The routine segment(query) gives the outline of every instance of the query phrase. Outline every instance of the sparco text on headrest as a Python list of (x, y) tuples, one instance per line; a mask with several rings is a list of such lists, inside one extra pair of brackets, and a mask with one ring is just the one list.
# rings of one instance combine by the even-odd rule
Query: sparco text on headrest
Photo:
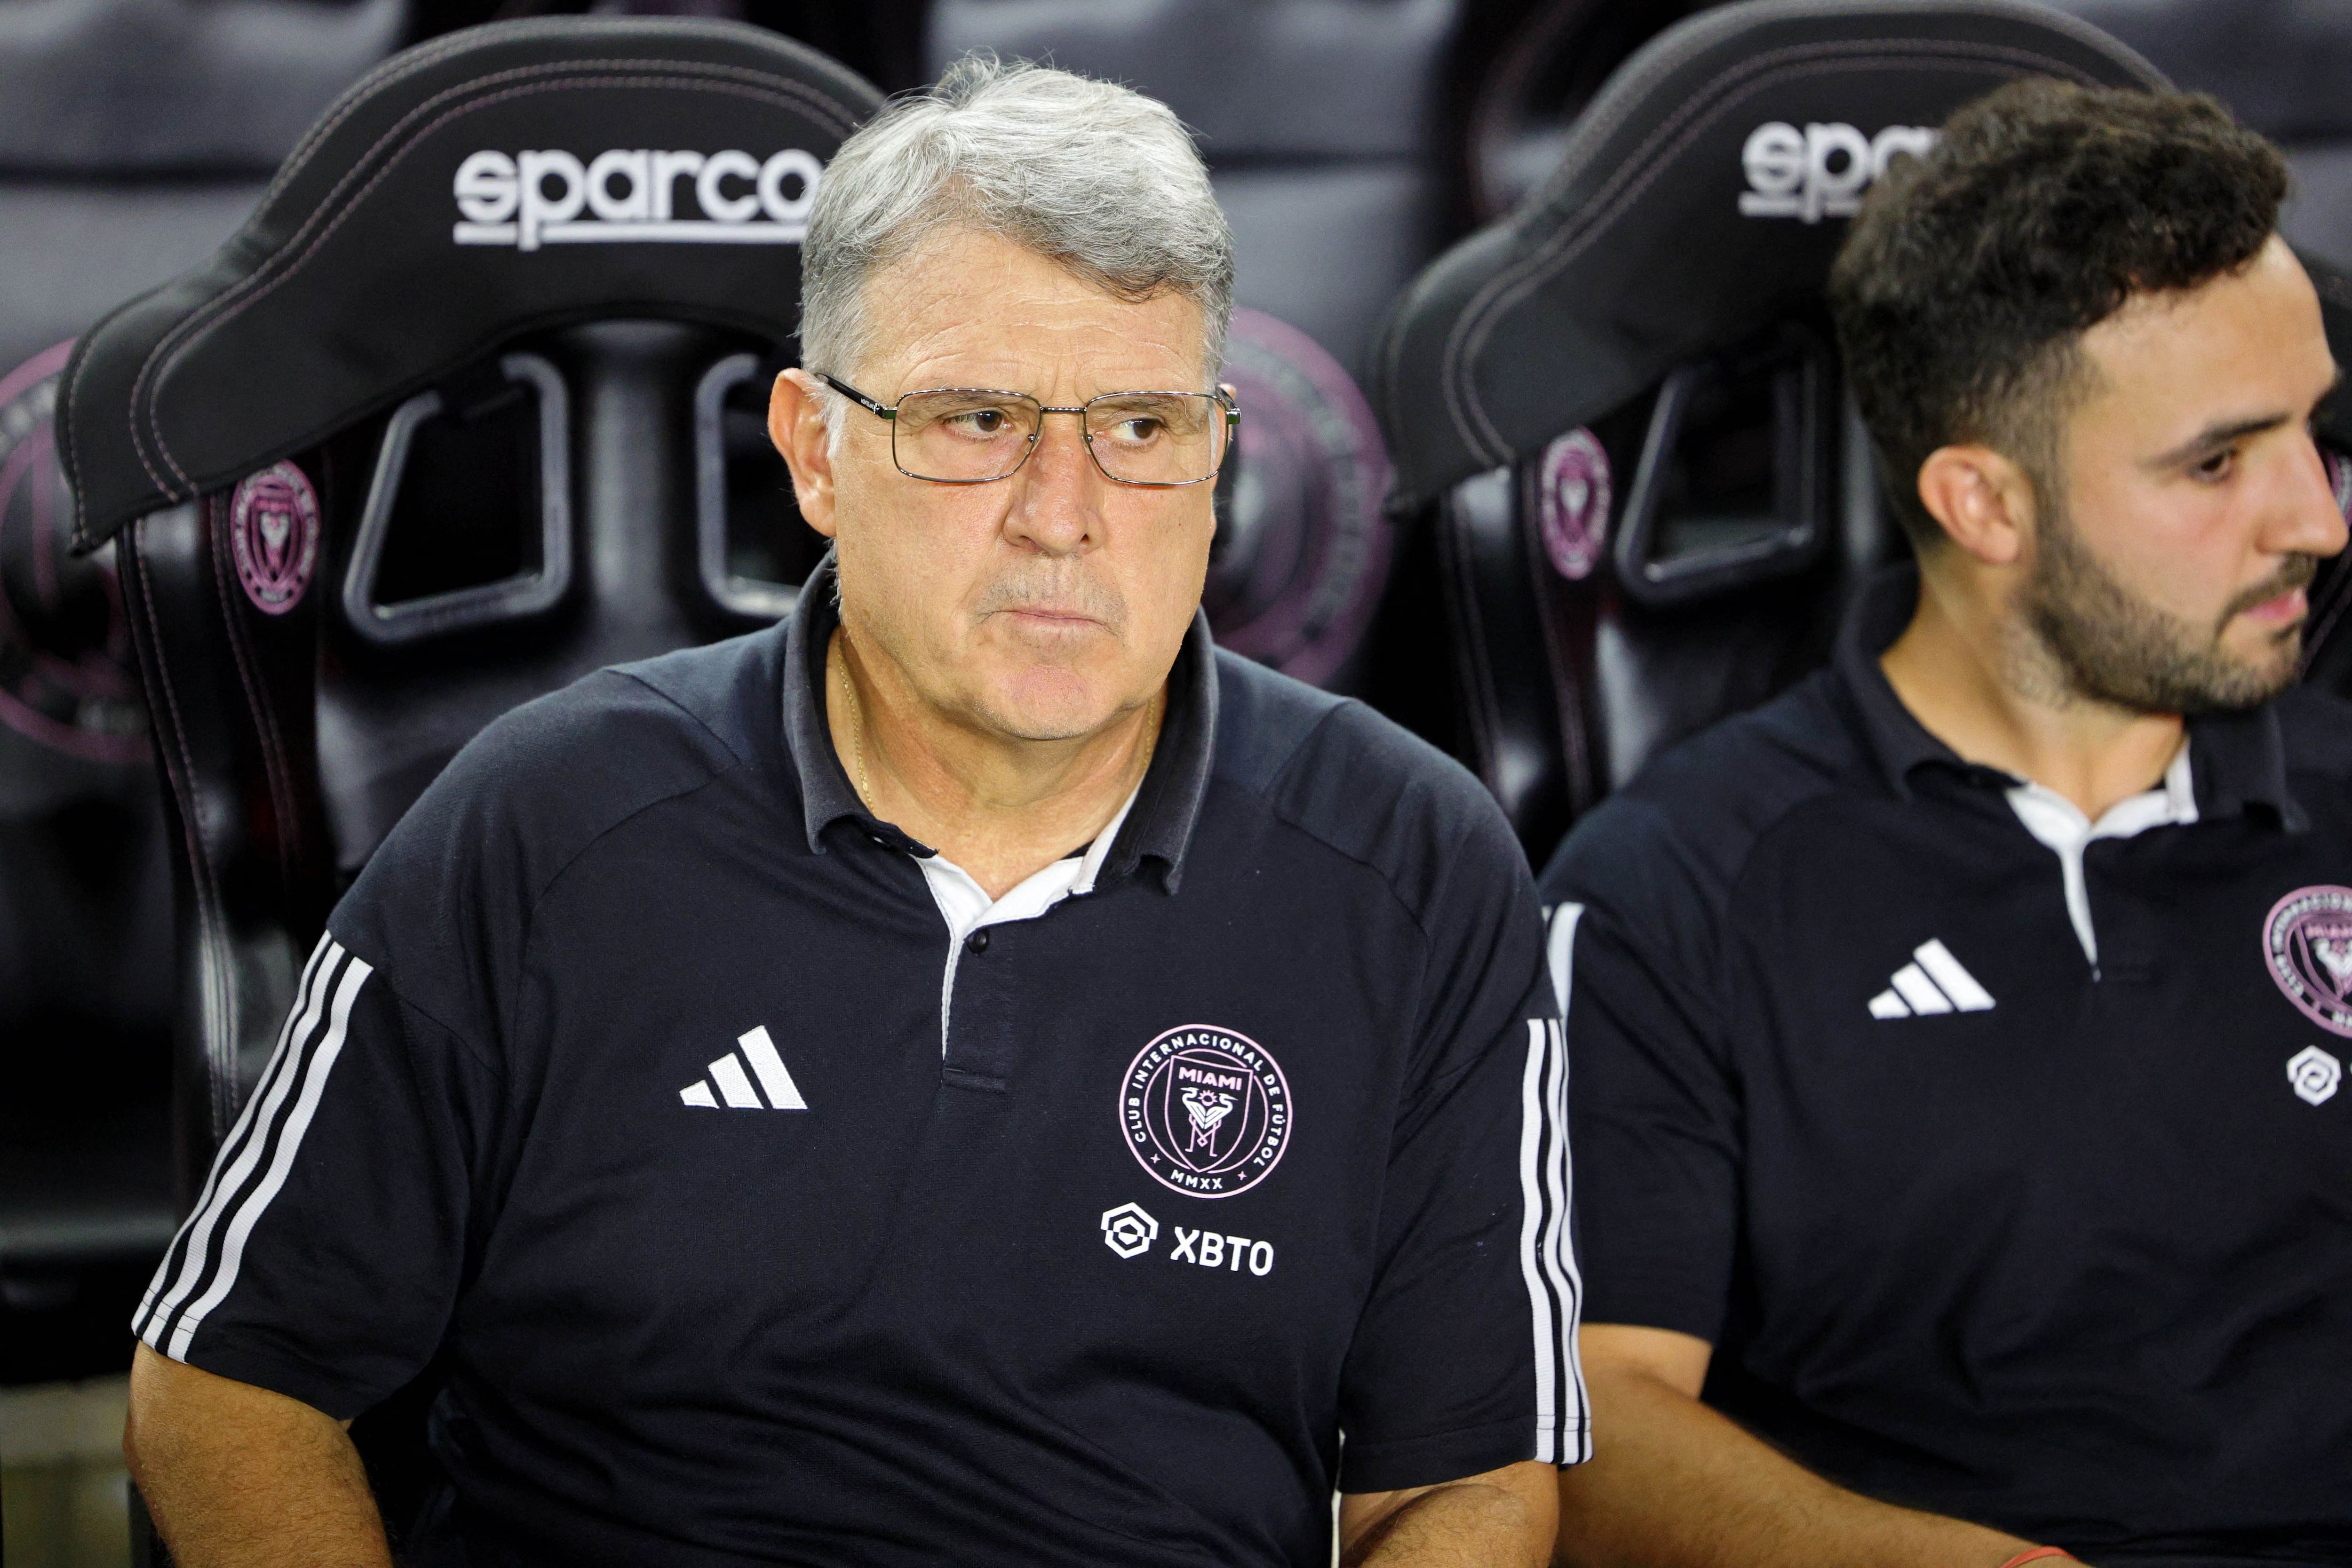
[(1750, 217), (1794, 217), (1811, 225), (1827, 216), (1852, 216), (1858, 209), (1863, 191), (1885, 172), (1891, 158), (1901, 152), (1924, 156), (1934, 145), (1937, 133), (1931, 128), (1891, 124), (1869, 138), (1850, 123), (1808, 123), (1801, 132), (1787, 122), (1772, 121), (1755, 128), (1743, 146), (1742, 163), (1749, 188), (1739, 195), (1739, 212)]
[(803, 239), (824, 164), (801, 148), (782, 150), (761, 161), (742, 151), (699, 152), (613, 149), (587, 160), (563, 150), (473, 153), (458, 165), (453, 192), (461, 219), (452, 232), (458, 245), (512, 247), (527, 252), (552, 244), (643, 242), (799, 244)]

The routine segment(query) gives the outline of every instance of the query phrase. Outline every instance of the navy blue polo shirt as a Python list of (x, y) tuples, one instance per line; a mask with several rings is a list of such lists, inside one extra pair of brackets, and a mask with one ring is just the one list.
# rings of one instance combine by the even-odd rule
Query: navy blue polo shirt
[(1843, 632), (1834, 662), (1770, 704), (1673, 750), (1576, 829), (1544, 875), (1574, 1075), (1580, 1252), (1591, 1288), (1586, 1321), (1672, 1328), (1716, 1345), (1705, 1396), (1810, 1467), (1869, 1496), (1992, 1524), (2106, 1562), (2352, 1563), (2352, 1094), (2338, 1090), (2352, 1029), (2352, 707), (2307, 689), (2256, 710), (2198, 720), (2164, 784), (2091, 823), (2053, 794), (1955, 756), (1905, 710), (1876, 662), (1911, 616), (1917, 578), (1907, 565), (1873, 583)]
[(865, 814), (827, 739), (822, 674), (834, 615), (828, 570), (773, 631), (599, 674), (503, 718), (464, 752), (383, 845), (330, 921), (268, 1072), (138, 1315), (138, 1333), (160, 1352), (351, 1417), (444, 1358), (434, 1442), (455, 1493), (435, 1538), (481, 1563), (1326, 1564), (1333, 1492), (1396, 1489), (1585, 1451), (1583, 1405), (1571, 1352), (1578, 1287), (1567, 1259), (1563, 1058), (1532, 879), (1499, 813), (1468, 774), (1381, 718), (1214, 649), (1198, 618), (1175, 666), (1159, 747), (1117, 830), (1026, 905), (978, 923), (925, 875), (930, 851)]

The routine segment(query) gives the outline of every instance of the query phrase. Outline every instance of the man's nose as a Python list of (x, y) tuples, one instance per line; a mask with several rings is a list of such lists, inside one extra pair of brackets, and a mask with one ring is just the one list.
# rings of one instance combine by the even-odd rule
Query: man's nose
[(2347, 523), (2326, 464), (2315, 443), (2306, 436), (2299, 444), (2293, 481), (2276, 509), (2261, 542), (2267, 553), (2333, 556), (2347, 548)]
[(1055, 413), (1045, 416), (1036, 447), (1013, 479), (1015, 490), (1005, 525), (1007, 537), (1049, 554), (1069, 553), (1099, 542), (1101, 494), (1107, 482), (1087, 451), (1077, 416)]

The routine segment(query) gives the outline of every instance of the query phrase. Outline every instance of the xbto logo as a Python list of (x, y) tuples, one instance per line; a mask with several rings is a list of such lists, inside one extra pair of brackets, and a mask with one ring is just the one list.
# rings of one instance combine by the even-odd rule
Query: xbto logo
[[(453, 192), (462, 219), (452, 231), (457, 244), (514, 247), (529, 252), (549, 244), (646, 242), (795, 244), (802, 242), (824, 164), (806, 150), (786, 149), (761, 161), (741, 151), (699, 152), (614, 149), (586, 162), (566, 151), (475, 152), (459, 163)], [(681, 216), (681, 195), (688, 194), (700, 216)]]
[(1742, 163), (1749, 189), (1739, 196), (1739, 212), (1751, 217), (1794, 217), (1811, 225), (1827, 216), (1851, 216), (1858, 208), (1863, 193), (1898, 153), (1924, 156), (1937, 140), (1936, 130), (1891, 124), (1869, 138), (1851, 124), (1811, 122), (1801, 132), (1789, 123), (1774, 121), (1760, 125), (1749, 135), (1743, 148)]

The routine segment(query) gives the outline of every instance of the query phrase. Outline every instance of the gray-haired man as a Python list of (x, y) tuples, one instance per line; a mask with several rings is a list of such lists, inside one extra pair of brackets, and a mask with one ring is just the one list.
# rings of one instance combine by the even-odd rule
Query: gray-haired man
[(236, 1229), (236, 1263), (195, 1271), (176, 1245), (142, 1313), (130, 1445), (138, 1479), (184, 1565), (386, 1562), (385, 1543), (344, 1423), (441, 1357), (434, 1448), (448, 1479), (412, 1542), (419, 1561), (486, 1563), (1327, 1563), (1333, 1490), (1352, 1562), (1540, 1563), (1551, 1548), (1555, 1468), (1587, 1453), (1568, 1250), (1561, 1049), (1530, 879), (1501, 817), (1468, 776), (1375, 716), (1215, 651), (1199, 612), (1216, 476), (1238, 415), (1213, 380), (1229, 306), (1230, 242), (1196, 154), (1164, 107), (1067, 74), (972, 61), (851, 139), (820, 184), (806, 253), (805, 369), (779, 379), (770, 419), (809, 521), (837, 542), (792, 620), (772, 632), (599, 675), (502, 720), (456, 762), (368, 866), (307, 972), (280, 1055), (319, 1090), (294, 1112), (263, 1096), (238, 1141), (273, 1148), (283, 1185), (257, 1198), (228, 1170), (185, 1234)]

